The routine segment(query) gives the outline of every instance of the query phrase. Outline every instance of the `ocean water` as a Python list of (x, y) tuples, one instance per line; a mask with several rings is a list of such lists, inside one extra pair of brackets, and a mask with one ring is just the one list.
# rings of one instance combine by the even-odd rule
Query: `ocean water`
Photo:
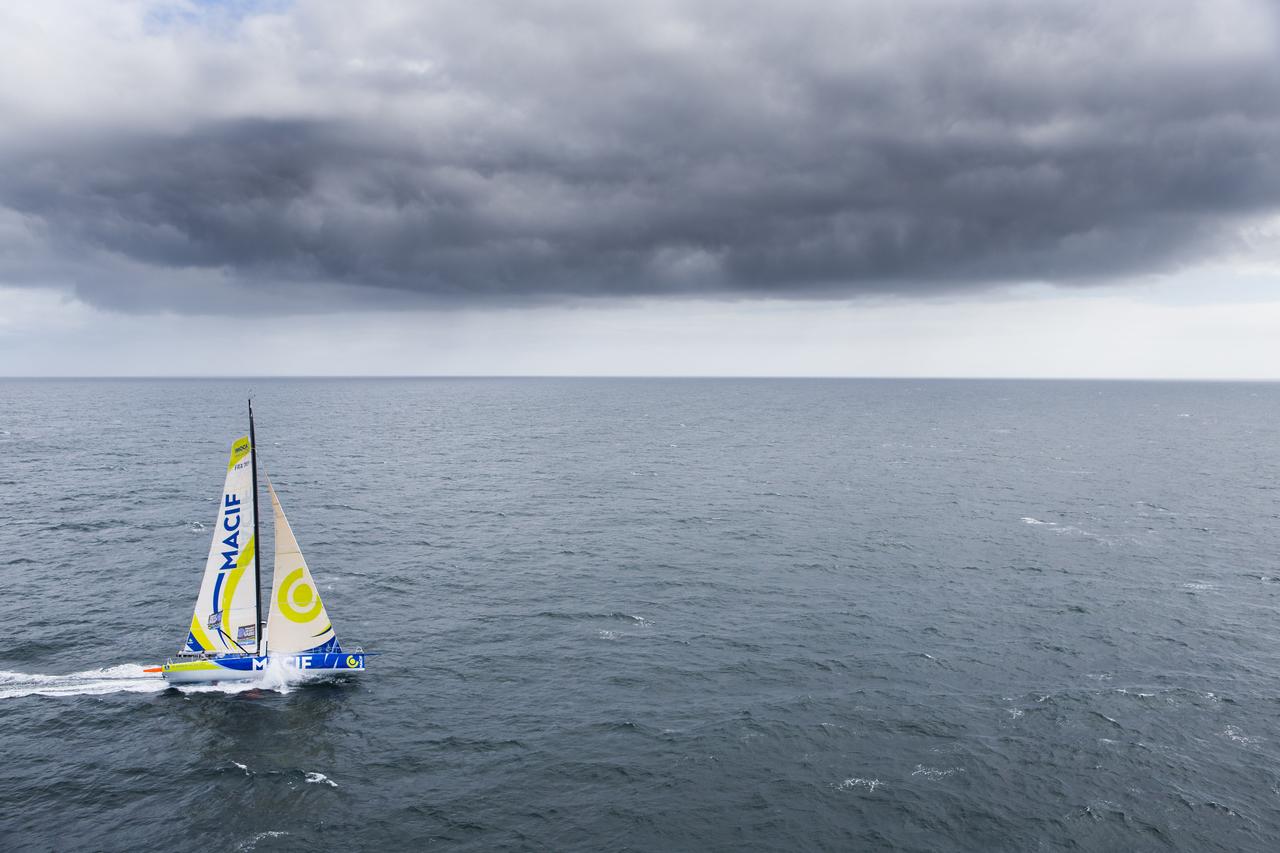
[[(0, 411), (0, 848), (7, 850), (1079, 850), (1280, 850), (1280, 384), (1111, 383), (1106, 381), (452, 380), (2, 381)], [(261, 459), (277, 486), (342, 641), (380, 652), (361, 678), (340, 683), (170, 689), (141, 670), (172, 655), (185, 637), (231, 440), (245, 431), (244, 397), (254, 392)]]

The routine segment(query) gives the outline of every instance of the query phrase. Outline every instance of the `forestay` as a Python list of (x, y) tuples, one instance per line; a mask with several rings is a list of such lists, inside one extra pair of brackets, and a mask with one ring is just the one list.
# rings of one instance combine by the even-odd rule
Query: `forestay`
[(269, 478), (267, 484), (274, 512), (275, 559), (267, 636), (269, 654), (336, 650), (338, 646), (335, 634), (317, 588)]
[(207, 563), (183, 653), (256, 653), (259, 649), (256, 542), (254, 516), (254, 481), (250, 438), (242, 437), (233, 443)]

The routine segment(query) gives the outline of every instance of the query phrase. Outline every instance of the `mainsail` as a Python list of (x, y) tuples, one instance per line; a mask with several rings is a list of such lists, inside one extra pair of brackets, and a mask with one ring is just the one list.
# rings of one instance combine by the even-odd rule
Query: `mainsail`
[(267, 484), (274, 511), (275, 562), (267, 633), (270, 654), (285, 653), (331, 651), (338, 650), (338, 642), (317, 588), (269, 478)]
[(233, 443), (207, 563), (183, 653), (256, 653), (259, 648), (256, 542), (254, 463), (250, 438), (246, 436)]

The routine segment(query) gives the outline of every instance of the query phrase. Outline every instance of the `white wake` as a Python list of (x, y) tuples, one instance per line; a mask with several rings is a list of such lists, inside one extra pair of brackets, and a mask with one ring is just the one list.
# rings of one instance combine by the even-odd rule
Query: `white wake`
[(232, 681), (215, 684), (185, 684), (171, 685), (158, 673), (147, 673), (142, 664), (130, 663), (66, 674), (47, 674), (0, 671), (0, 700), (32, 696), (62, 697), (119, 693), (148, 693), (174, 689), (187, 693), (215, 693), (234, 694), (252, 690), (268, 690), (284, 694), (307, 678), (304, 673), (282, 661), (269, 661), (261, 678), (250, 681)]
[(52, 675), (5, 671), (0, 671), (0, 698), (15, 698), (33, 695), (57, 696), (94, 695), (121, 692), (153, 692), (166, 689), (167, 685), (158, 674), (145, 673), (140, 664), (122, 664), (114, 666), (61, 675)]

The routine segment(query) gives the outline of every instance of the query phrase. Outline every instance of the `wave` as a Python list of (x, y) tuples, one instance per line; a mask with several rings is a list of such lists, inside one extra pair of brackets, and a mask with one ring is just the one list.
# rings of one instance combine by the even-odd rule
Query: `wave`
[(915, 770), (912, 771), (911, 776), (920, 776), (932, 780), (937, 780), (948, 777), (957, 773), (964, 773), (967, 771), (962, 767), (940, 768), (927, 767), (921, 764), (917, 764)]
[(325, 774), (312, 771), (305, 771), (305, 781), (308, 783), (325, 784), (335, 788), (338, 787), (337, 783), (328, 778)]
[(1228, 725), (1222, 733), (1222, 735), (1237, 743), (1248, 744), (1252, 743), (1252, 738), (1243, 735), (1239, 729), (1233, 725)]
[(287, 831), (267, 831), (257, 833), (247, 840), (241, 843), (236, 849), (238, 851), (250, 851), (255, 850), (258, 842), (267, 839), (272, 839), (289, 835)]
[(534, 615), (538, 618), (573, 620), (611, 620), (628, 622), (639, 625), (652, 624), (645, 617), (616, 611), (605, 613), (581, 612), (543, 611)]
[(1041, 520), (1033, 517), (1020, 517), (1020, 521), (1025, 524), (1033, 526), (1044, 526), (1056, 534), (1078, 536), (1110, 546), (1115, 543), (1109, 538), (1073, 525)]

